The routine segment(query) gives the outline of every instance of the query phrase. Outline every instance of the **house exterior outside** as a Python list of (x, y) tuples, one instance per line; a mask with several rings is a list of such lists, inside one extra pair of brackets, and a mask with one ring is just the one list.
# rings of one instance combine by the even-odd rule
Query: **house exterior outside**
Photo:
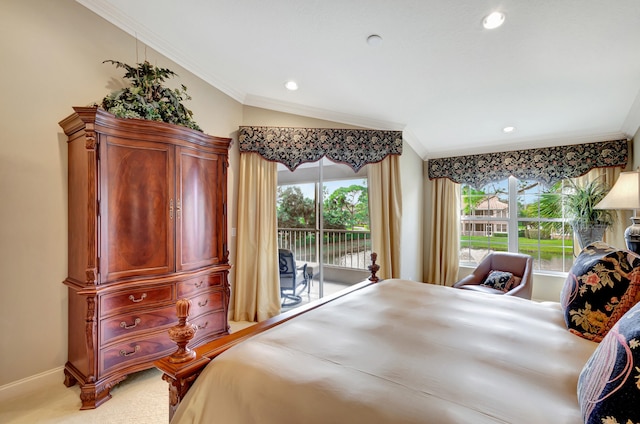
[[(461, 217), (461, 235), (466, 236), (490, 236), (496, 233), (502, 233), (507, 234), (508, 228), (508, 211), (509, 205), (498, 198), (498, 196), (493, 195), (485, 197), (471, 212), (471, 216)], [(498, 218), (505, 218), (505, 220), (501, 220)]]

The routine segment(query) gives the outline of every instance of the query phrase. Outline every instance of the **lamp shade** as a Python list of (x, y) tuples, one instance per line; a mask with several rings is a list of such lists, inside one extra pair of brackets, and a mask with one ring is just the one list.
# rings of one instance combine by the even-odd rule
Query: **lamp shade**
[(609, 192), (595, 207), (596, 209), (625, 210), (640, 209), (640, 171), (630, 171), (628, 172), (621, 172), (616, 182)]

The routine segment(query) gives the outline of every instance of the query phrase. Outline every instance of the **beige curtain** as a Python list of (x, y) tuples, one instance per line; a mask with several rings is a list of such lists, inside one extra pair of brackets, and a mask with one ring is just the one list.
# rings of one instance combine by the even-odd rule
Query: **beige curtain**
[(400, 274), (401, 244), (400, 246), (402, 209), (400, 173), (399, 169), (400, 155), (390, 155), (380, 162), (368, 164), (369, 206), (372, 243), (372, 250), (378, 254), (377, 262), (380, 266), (380, 270), (377, 275), (380, 279), (399, 278)]
[(234, 287), (234, 307), (233, 320), (238, 321), (262, 321), (280, 313), (279, 273), (277, 255), (277, 220), (276, 213), (277, 167), (276, 163), (267, 161), (256, 153), (241, 153), (239, 178), (236, 269)]
[[(607, 230), (603, 237), (603, 241), (608, 244), (615, 247), (626, 249), (626, 243), (624, 237), (624, 231), (631, 223), (632, 211), (615, 210), (614, 213), (615, 220), (614, 225)], [(595, 168), (583, 176), (576, 179), (579, 184), (583, 184), (594, 179), (599, 178), (610, 188), (615, 184), (622, 170), (618, 167), (610, 167), (606, 168)], [(574, 240), (574, 253), (578, 254), (580, 250), (577, 240)]]
[(435, 284), (452, 286), (457, 280), (459, 267), (460, 233), (460, 209), (459, 204), (460, 184), (455, 183), (447, 178), (439, 178), (431, 180), (425, 178), (428, 189), (427, 204), (425, 209), (430, 211), (430, 219), (426, 224), (425, 274), (424, 281)]

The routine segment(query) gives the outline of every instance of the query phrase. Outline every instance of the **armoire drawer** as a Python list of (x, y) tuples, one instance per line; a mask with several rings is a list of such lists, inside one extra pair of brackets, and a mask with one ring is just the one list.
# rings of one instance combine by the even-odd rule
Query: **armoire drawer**
[(103, 345), (113, 342), (121, 338), (131, 336), (145, 331), (157, 329), (166, 326), (168, 327), (177, 323), (175, 306), (171, 305), (158, 309), (145, 310), (141, 312), (131, 312), (100, 320), (100, 340)]
[(177, 297), (178, 299), (190, 297), (202, 291), (208, 290), (210, 288), (221, 286), (223, 281), (223, 274), (218, 272), (219, 273), (205, 274), (197, 278), (193, 278), (178, 282), (177, 287)]
[(106, 295), (102, 296), (100, 300), (100, 315), (104, 317), (107, 313), (111, 314), (139, 308), (144, 308), (169, 303), (173, 301), (173, 287), (170, 283), (168, 285), (143, 288), (138, 288)]
[(205, 341), (210, 341), (209, 336), (217, 334), (223, 335), (227, 334), (227, 329), (225, 315), (226, 313), (223, 309), (205, 314), (188, 321), (198, 327), (195, 335), (189, 346), (192, 347), (197, 345), (199, 341), (205, 338), (209, 338)]
[(211, 311), (223, 309), (223, 296), (220, 290), (209, 291), (190, 298), (191, 304), (189, 321), (202, 314)]
[(167, 331), (163, 331), (146, 336), (142, 335), (136, 338), (112, 345), (99, 351), (98, 358), (98, 368), (100, 377), (101, 377), (115, 370), (140, 363), (147, 363), (171, 353), (177, 349), (176, 345), (169, 337)]

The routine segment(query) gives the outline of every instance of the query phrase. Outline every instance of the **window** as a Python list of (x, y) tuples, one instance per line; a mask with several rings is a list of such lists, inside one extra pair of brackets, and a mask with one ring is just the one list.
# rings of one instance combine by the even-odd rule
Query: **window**
[(534, 271), (568, 272), (573, 263), (573, 233), (563, 210), (563, 196), (569, 191), (569, 185), (566, 180), (557, 183), (550, 187), (544, 187), (541, 183), (530, 180), (521, 180), (511, 177), (505, 180), (488, 184), (479, 190), (473, 188), (465, 184), (461, 186), (461, 242), (460, 263), (477, 265), (490, 251), (506, 251), (530, 254), (534, 259)]

